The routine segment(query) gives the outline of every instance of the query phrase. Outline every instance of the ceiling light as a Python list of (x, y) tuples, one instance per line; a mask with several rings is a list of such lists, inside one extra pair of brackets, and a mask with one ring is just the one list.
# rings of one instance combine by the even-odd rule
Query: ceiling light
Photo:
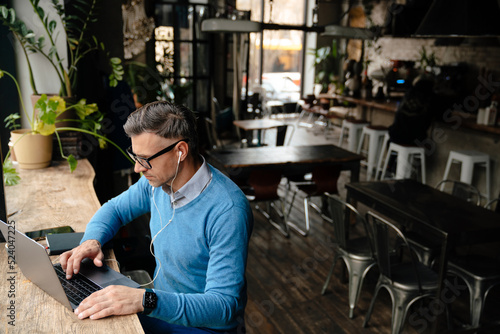
[(258, 22), (247, 20), (235, 20), (220, 18), (210, 18), (202, 21), (201, 26), (201, 30), (204, 32), (214, 32), (245, 33), (258, 32), (262, 31), (262, 26), (260, 22)]

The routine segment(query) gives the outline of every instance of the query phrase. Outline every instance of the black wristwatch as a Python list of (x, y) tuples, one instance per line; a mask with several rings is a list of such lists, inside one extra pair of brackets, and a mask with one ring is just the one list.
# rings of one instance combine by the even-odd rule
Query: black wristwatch
[(156, 308), (157, 304), (157, 300), (158, 298), (155, 292), (151, 289), (146, 289), (146, 290), (143, 296), (143, 300), (142, 304), (144, 309), (145, 310), (141, 313), (146, 315), (149, 314)]

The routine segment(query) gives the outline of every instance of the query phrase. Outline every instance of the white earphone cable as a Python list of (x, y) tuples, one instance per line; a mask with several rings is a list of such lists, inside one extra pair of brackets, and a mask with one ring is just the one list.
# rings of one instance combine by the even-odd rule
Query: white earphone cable
[[(150, 251), (152, 255), (158, 262), (159, 266), (153, 279), (149, 283), (140, 284), (141, 287), (154, 283), (161, 269), (162, 265), (161, 260), (155, 256), (153, 249), (153, 244), (158, 235), (171, 223), (174, 218), (175, 214), (175, 201), (172, 205), (173, 208), (172, 217), (164, 227), (163, 224), (161, 214), (155, 200), (154, 193), (155, 188), (152, 186), (152, 196), (154, 205), (158, 213), (160, 220), (160, 224), (161, 228), (154, 236), (151, 241), (150, 246)], [(174, 196), (174, 190), (173, 185), (178, 173), (180, 163), (181, 153), (180, 151), (179, 157), (174, 177), (171, 182), (172, 196)]]

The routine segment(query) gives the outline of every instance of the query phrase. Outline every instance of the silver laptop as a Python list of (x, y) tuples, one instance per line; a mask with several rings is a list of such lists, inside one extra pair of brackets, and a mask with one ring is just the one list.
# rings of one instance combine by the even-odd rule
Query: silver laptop
[[(15, 261), (25, 276), (33, 283), (39, 287), (70, 310), (74, 310), (78, 305), (80, 301), (95, 291), (111, 285), (123, 285), (135, 288), (141, 287), (140, 285), (122, 274), (115, 271), (105, 265), (102, 267), (96, 267), (91, 260), (87, 259), (82, 262), (81, 268), (79, 274), (75, 275), (70, 280), (66, 280), (59, 264), (53, 265), (44, 247), (38, 243), (17, 230), (0, 219), (0, 229), (6, 241), (6, 248), (14, 250)], [(57, 271), (61, 272), (59, 277)]]

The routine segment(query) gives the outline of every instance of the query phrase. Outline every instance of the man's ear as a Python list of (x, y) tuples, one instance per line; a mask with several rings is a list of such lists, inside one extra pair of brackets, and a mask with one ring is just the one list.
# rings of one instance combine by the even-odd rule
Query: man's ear
[(183, 160), (189, 152), (189, 144), (183, 141), (179, 143), (177, 147), (178, 151), (179, 158)]

